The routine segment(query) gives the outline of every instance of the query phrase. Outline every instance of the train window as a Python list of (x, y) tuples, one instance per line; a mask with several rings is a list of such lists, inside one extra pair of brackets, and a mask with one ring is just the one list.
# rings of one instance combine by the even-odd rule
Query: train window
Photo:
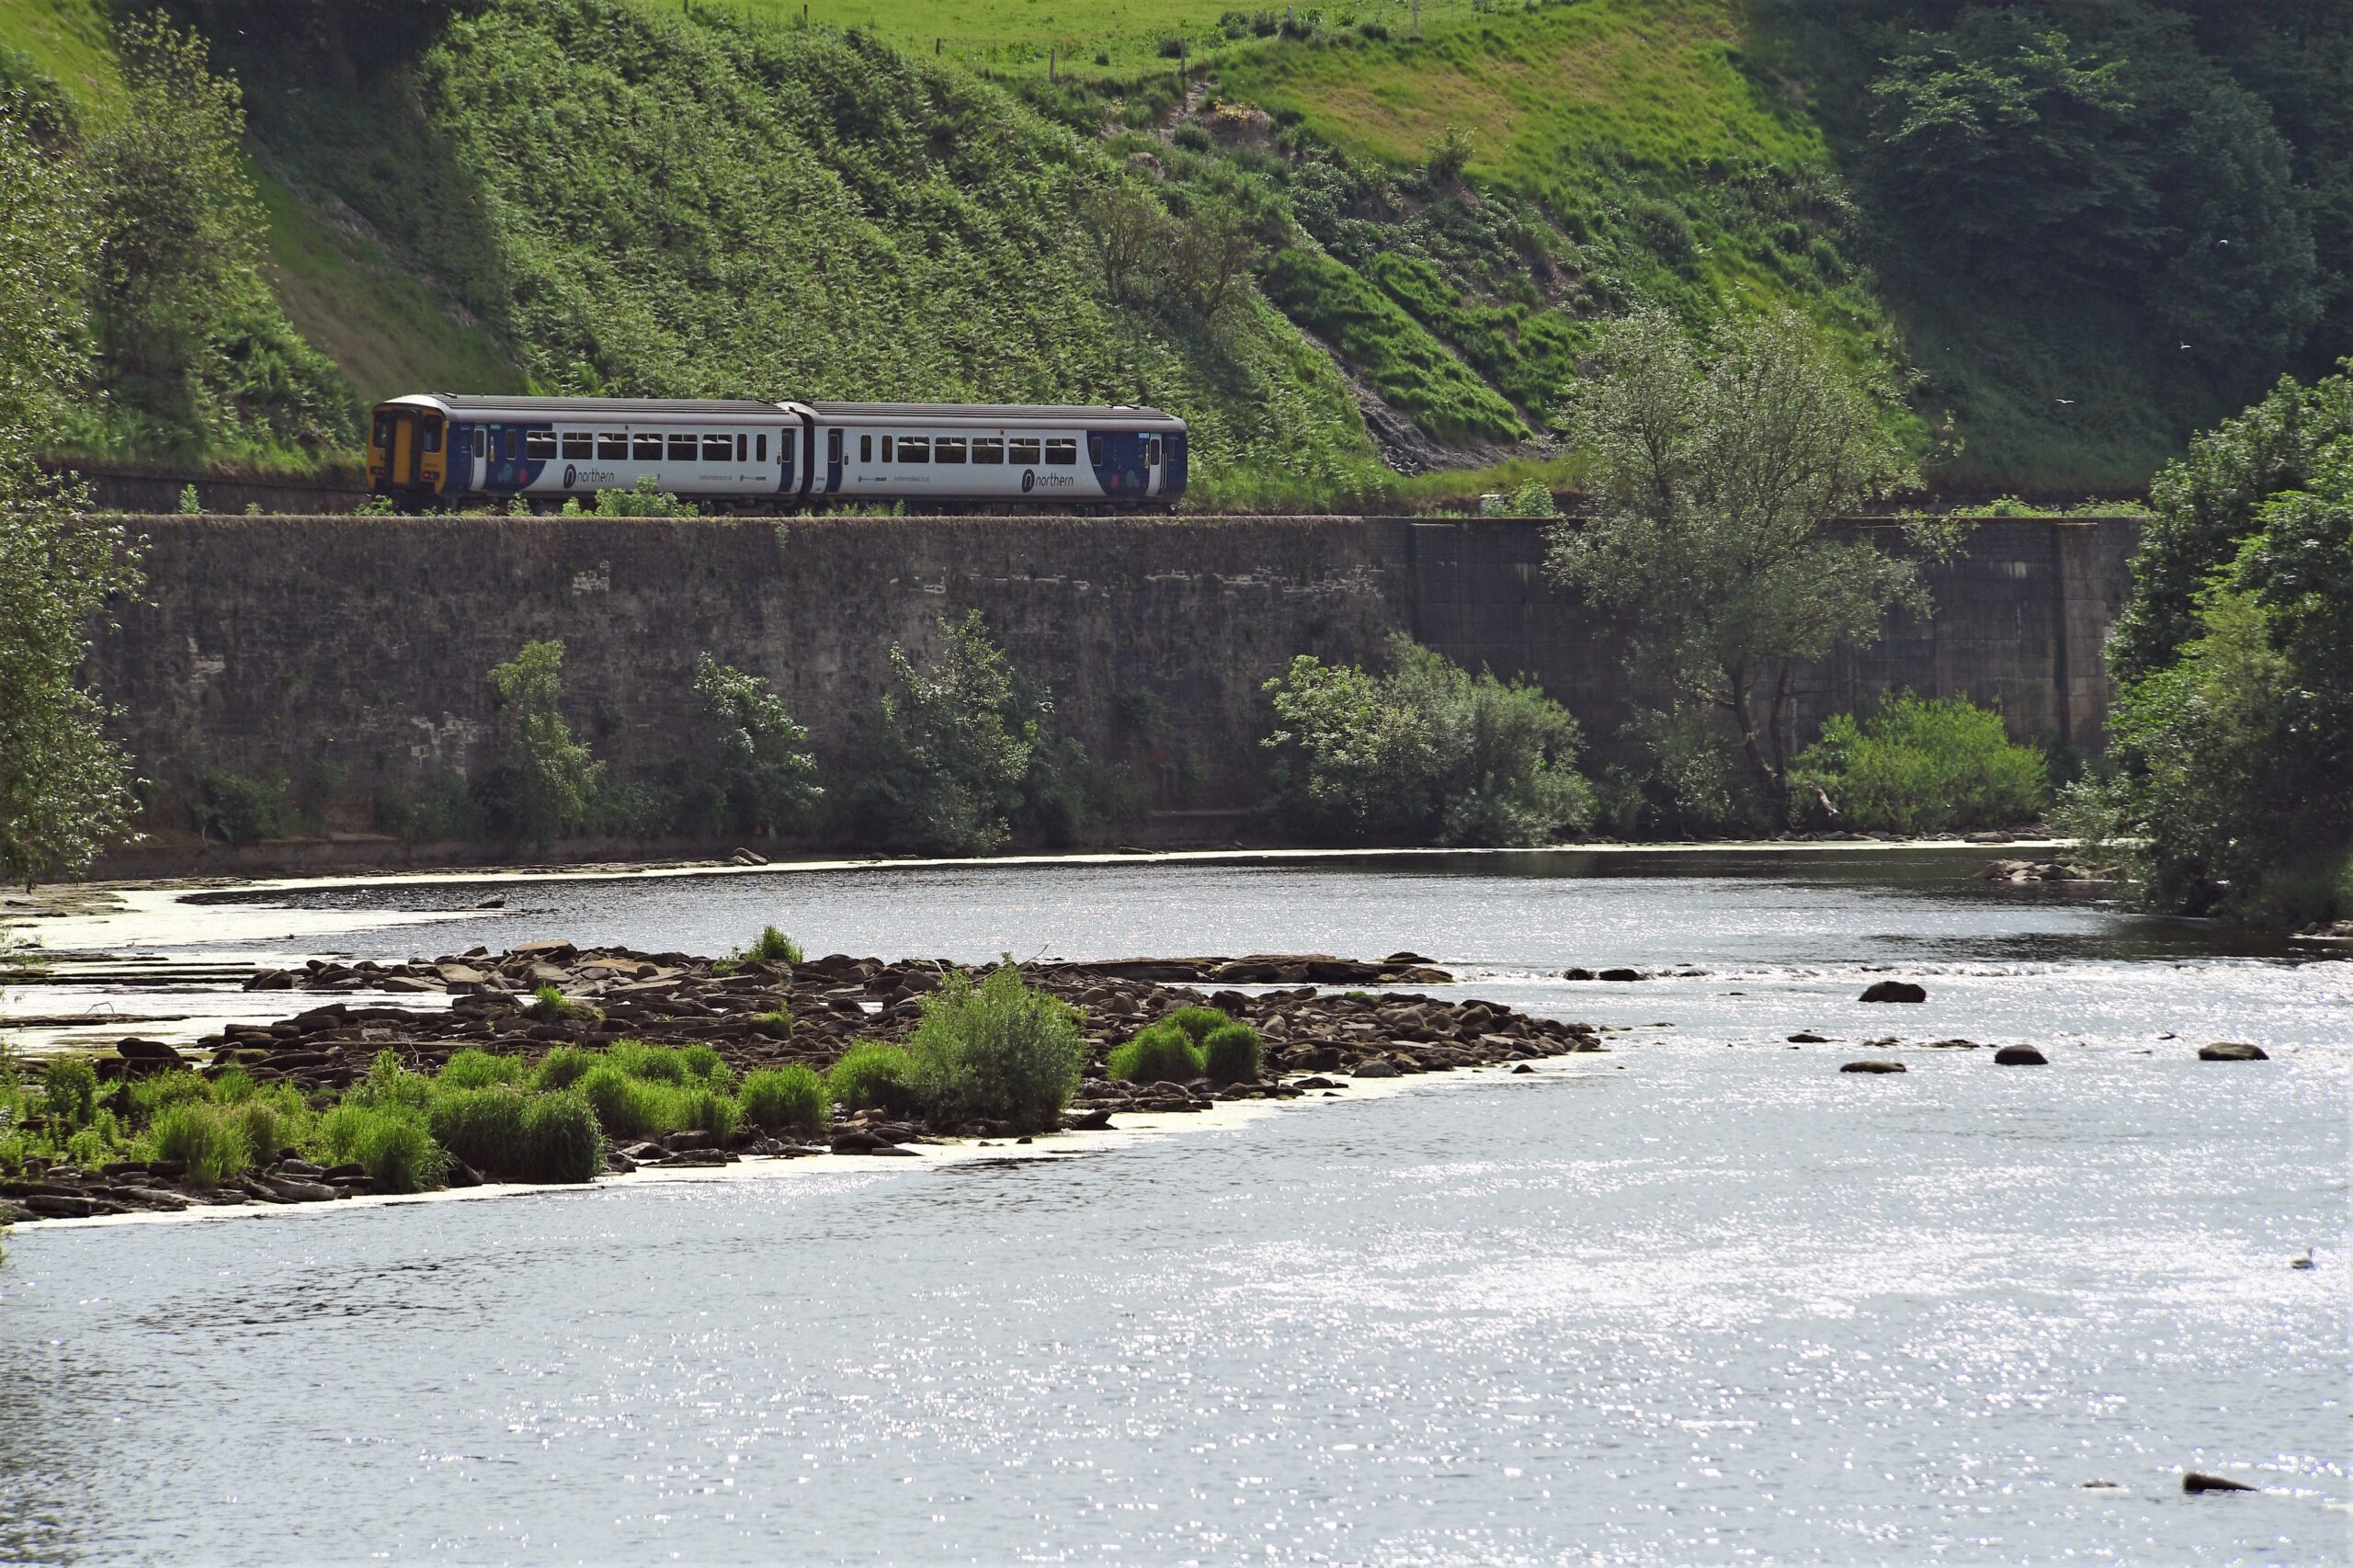
[(698, 449), (698, 438), (692, 434), (670, 434), (667, 438), (667, 460), (675, 462), (689, 462), (695, 460)]
[(871, 434), (861, 434), (859, 440), (859, 463), (865, 464), (872, 461), (873, 439)]
[(1163, 452), (1161, 437), (1154, 437), (1148, 440), (1146, 460), (1147, 466), (1159, 466), (1163, 460)]
[(441, 450), (443, 437), (443, 426), (440, 421), (429, 419), (424, 425), (422, 443), (422, 451), (434, 454)]
[(1106, 459), (1106, 444), (1103, 437), (1092, 434), (1088, 438), (1088, 453), (1090, 464), (1098, 467), (1104, 466)]
[(938, 437), (934, 443), (934, 462), (961, 464), (967, 460), (967, 440), (961, 437)]
[(1040, 442), (1035, 438), (1013, 438), (1007, 441), (1008, 460), (1015, 465), (1035, 466), (1040, 461)]
[(387, 415), (379, 415), (374, 421), (371, 445), (380, 448), (389, 448), (391, 434), (391, 420)]
[(896, 440), (897, 460), (902, 463), (923, 464), (929, 460), (927, 437), (901, 437)]
[(593, 457), (593, 437), (590, 433), (567, 431), (560, 434), (561, 454), (564, 459), (586, 459)]
[(756, 452), (755, 460), (764, 464), (767, 460), (768, 439), (767, 432), (760, 432), (756, 438)]
[(557, 435), (552, 429), (540, 430), (528, 430), (524, 435), (525, 455), (530, 460), (546, 460), (557, 457)]
[(600, 431), (595, 436), (595, 457), (600, 460), (627, 460), (629, 454), (629, 436), (620, 432)]
[[(503, 451), (504, 460), (514, 461), (518, 454), (518, 435), (516, 429), (509, 427), (503, 431)], [(494, 448), (494, 455), (498, 449)]]
[(705, 434), (701, 443), (701, 456), (705, 461), (724, 462), (733, 460), (733, 439), (727, 433)]
[(1044, 439), (1044, 462), (1049, 465), (1075, 465), (1077, 459), (1076, 438), (1068, 437)]
[(487, 457), (487, 434), (483, 429), (477, 428), (472, 435), (472, 455), (477, 460)]
[(793, 460), (796, 449), (795, 433), (788, 428), (779, 434), (779, 454), (780, 462), (790, 463)]
[(893, 437), (886, 434), (881, 438), (881, 460), (885, 462), (893, 461)]
[(972, 461), (976, 464), (1002, 464), (1005, 460), (1005, 441), (1001, 438), (990, 437), (986, 438), (974, 438), (972, 444)]
[(844, 455), (844, 432), (837, 427), (827, 431), (827, 457), (829, 464), (837, 465), (842, 462)]
[(631, 437), (631, 458), (635, 462), (658, 462), (664, 459), (664, 438), (661, 434), (651, 432), (635, 432)]
[(748, 460), (749, 437), (747, 434), (739, 432), (735, 437), (735, 460), (739, 464)]

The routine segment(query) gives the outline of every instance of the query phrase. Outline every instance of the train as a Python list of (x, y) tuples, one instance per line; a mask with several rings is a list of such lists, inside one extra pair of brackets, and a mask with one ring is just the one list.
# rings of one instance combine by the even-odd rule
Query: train
[(635, 489), (642, 480), (712, 511), (812, 510), (847, 504), (900, 505), (912, 511), (1172, 506), (1186, 490), (1188, 425), (1152, 407), (643, 399), (413, 393), (376, 404), (369, 422), (367, 459), (371, 490), (408, 511), (507, 502), (551, 509), (574, 497), (590, 508), (598, 491)]

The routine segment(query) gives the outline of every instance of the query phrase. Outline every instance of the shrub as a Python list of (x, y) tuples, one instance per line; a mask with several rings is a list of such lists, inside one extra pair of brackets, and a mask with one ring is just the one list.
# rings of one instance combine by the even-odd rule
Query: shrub
[(1503, 682), (1483, 669), (1476, 677), (1400, 633), (1391, 639), (1392, 671), (1382, 676), (1301, 655), (1286, 675), (1267, 683), (1279, 727), (1263, 744), (1277, 753), (1270, 812), (1285, 829), (1303, 838), (1326, 841), (1505, 846), (1550, 843), (1583, 827), (1592, 817), (1592, 794), (1573, 766), (1582, 737), (1574, 718), (1530, 684)]
[(1201, 1053), (1183, 1029), (1163, 1023), (1148, 1027), (1110, 1052), (1106, 1069), (1112, 1079), (1131, 1083), (1184, 1082), (1201, 1076), (1205, 1068)]
[(641, 475), (635, 485), (630, 490), (601, 490), (595, 495), (595, 515), (608, 517), (688, 517), (700, 515), (698, 505), (661, 490), (654, 475)]
[(1186, 57), (1188, 52), (1187, 41), (1182, 36), (1171, 35), (1162, 37), (1157, 43), (1158, 57), (1165, 59), (1180, 60)]
[(525, 1065), (519, 1058), (497, 1055), (474, 1048), (464, 1048), (454, 1053), (436, 1075), (437, 1087), (444, 1091), (478, 1089), (495, 1085), (518, 1085), (527, 1077)]
[(1193, 1044), (1199, 1045), (1210, 1032), (1233, 1021), (1222, 1009), (1210, 1006), (1191, 1006), (1175, 1010), (1158, 1021), (1181, 1029)]
[(739, 1101), (745, 1119), (768, 1132), (791, 1131), (812, 1138), (823, 1136), (830, 1121), (826, 1082), (806, 1066), (791, 1065), (747, 1074), (740, 1090)]
[(244, 1175), (251, 1164), (251, 1153), (234, 1109), (199, 1101), (186, 1101), (165, 1107), (154, 1119), (150, 1130), (150, 1143), (157, 1159), (183, 1163), (187, 1180), (197, 1186), (216, 1186)]
[(704, 718), (715, 730), (713, 765), (704, 795), (710, 812), (732, 828), (768, 835), (783, 833), (806, 824), (823, 792), (816, 783), (816, 762), (806, 747), (807, 735), (761, 679), (702, 655), (692, 687)]
[(575, 1045), (559, 1045), (544, 1056), (532, 1073), (529, 1081), (533, 1087), (544, 1091), (555, 1091), (569, 1088), (602, 1061), (600, 1052)]
[(805, 954), (801, 945), (773, 925), (764, 926), (758, 937), (738, 956), (744, 960), (770, 963), (779, 962), (790, 965), (798, 965), (805, 961)]
[(1825, 724), (1820, 738), (1796, 759), (1790, 770), (1801, 809), (1806, 798), (1827, 799), (1847, 825), (1868, 831), (1921, 833), (2018, 822), (2040, 813), (2049, 800), (2048, 761), (2040, 748), (2010, 743), (1999, 715), (1961, 699), (1923, 699), (1907, 693), (1890, 700), (1871, 718), (1859, 723), (1852, 715), (1837, 715)]
[(419, 1110), (396, 1102), (365, 1105), (348, 1097), (320, 1119), (320, 1137), (333, 1161), (359, 1163), (371, 1179), (385, 1192), (403, 1193), (430, 1190), (447, 1184), (448, 1156), (435, 1142)]
[(1256, 1080), (1260, 1074), (1263, 1054), (1259, 1031), (1245, 1022), (1231, 1022), (1210, 1031), (1200, 1043), (1205, 1075), (1219, 1083), (1236, 1083)]
[(602, 774), (602, 766), (593, 761), (587, 747), (575, 742), (562, 711), (563, 643), (539, 640), (525, 644), (514, 660), (494, 666), (489, 676), (499, 697), (503, 739), (494, 803), (500, 828), (541, 844), (577, 828), (587, 817)]
[(848, 1110), (875, 1109), (899, 1115), (915, 1108), (910, 1081), (914, 1065), (906, 1051), (897, 1046), (871, 1040), (854, 1041), (827, 1073), (827, 1087), (833, 1100)]
[(78, 1129), (89, 1123), (95, 1114), (97, 1082), (94, 1067), (87, 1059), (78, 1056), (63, 1056), (51, 1059), (44, 1074), (42, 1087), (45, 1106), (49, 1115), (69, 1129)]
[(289, 780), (281, 771), (261, 778), (252, 778), (214, 768), (201, 776), (189, 803), (199, 834), (233, 846), (288, 836), (297, 825)]
[(981, 1120), (1007, 1122), (1021, 1134), (1051, 1130), (1077, 1085), (1085, 1055), (1077, 1010), (1067, 1003), (1028, 987), (1009, 960), (976, 986), (965, 971), (951, 971), (924, 1003), (924, 1017), (906, 1043), (913, 1068), (910, 1080), (918, 1102), (934, 1120), (948, 1124)]

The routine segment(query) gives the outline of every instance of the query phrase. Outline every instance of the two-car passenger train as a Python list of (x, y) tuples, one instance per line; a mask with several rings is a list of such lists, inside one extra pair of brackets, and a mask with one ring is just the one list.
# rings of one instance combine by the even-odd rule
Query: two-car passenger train
[(393, 398), (373, 409), (367, 458), (372, 490), (412, 510), (514, 499), (551, 506), (571, 496), (591, 505), (597, 491), (632, 489), (648, 475), (658, 488), (715, 509), (803, 509), (845, 503), (903, 503), (911, 510), (1079, 504), (1119, 506), (1171, 504), (1185, 491), (1188, 428), (1182, 420), (1149, 407), (545, 398), (426, 393)]

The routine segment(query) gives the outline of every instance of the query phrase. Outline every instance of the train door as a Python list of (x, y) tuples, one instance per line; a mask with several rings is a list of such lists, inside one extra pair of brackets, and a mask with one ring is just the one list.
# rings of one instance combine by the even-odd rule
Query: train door
[(837, 426), (826, 431), (827, 476), (825, 489), (828, 494), (837, 492), (842, 488), (844, 465), (844, 431)]
[(390, 417), (391, 428), (388, 448), (387, 484), (395, 489), (412, 487), (420, 482), (417, 470), (418, 420), (414, 411), (395, 411)]
[(1145, 483), (1144, 493), (1148, 495), (1157, 495), (1163, 493), (1164, 464), (1164, 440), (1159, 435), (1147, 437), (1144, 445)]

